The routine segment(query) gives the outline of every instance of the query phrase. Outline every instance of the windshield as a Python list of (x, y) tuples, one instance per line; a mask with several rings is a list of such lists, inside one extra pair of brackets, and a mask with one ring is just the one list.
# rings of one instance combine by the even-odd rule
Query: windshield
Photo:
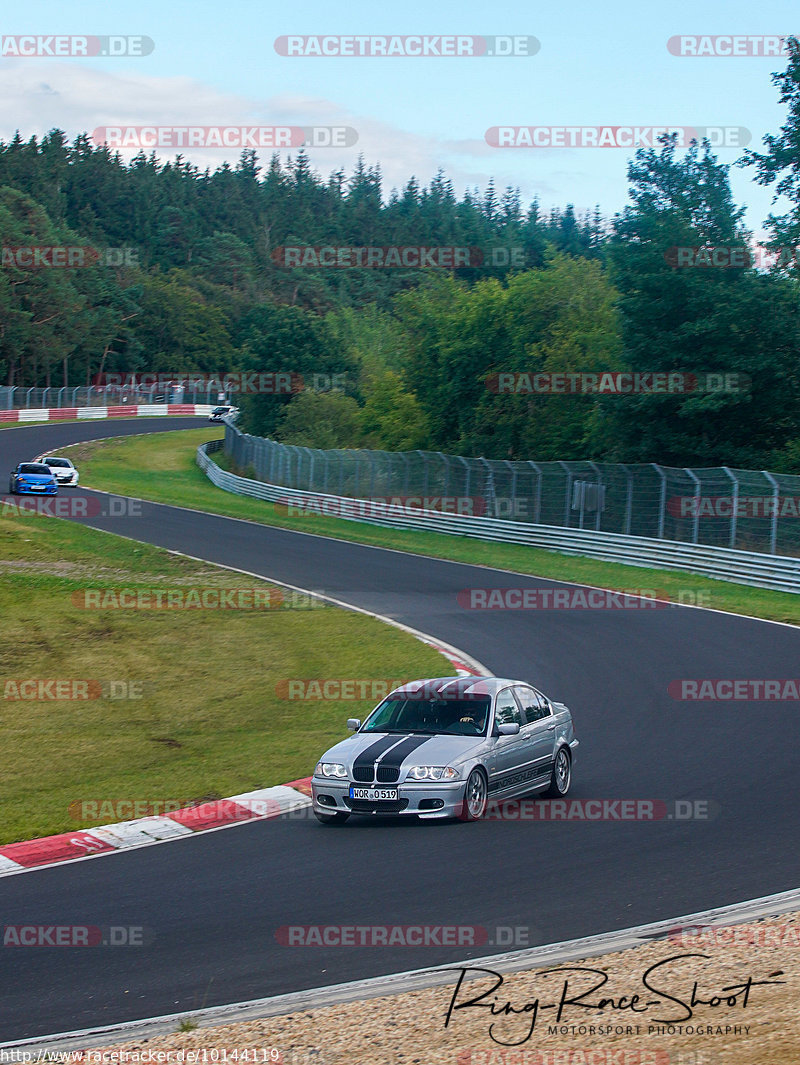
[(62, 468), (63, 467), (67, 468), (70, 464), (68, 460), (59, 458), (49, 458), (44, 461), (47, 466), (54, 467)]
[(49, 475), (50, 471), (48, 467), (41, 463), (22, 463), (19, 468), (19, 473), (32, 474)]
[(475, 736), (484, 735), (487, 727), (490, 698), (484, 695), (445, 700), (435, 699), (390, 698), (380, 704), (366, 722), (361, 731), (368, 732), (388, 732)]

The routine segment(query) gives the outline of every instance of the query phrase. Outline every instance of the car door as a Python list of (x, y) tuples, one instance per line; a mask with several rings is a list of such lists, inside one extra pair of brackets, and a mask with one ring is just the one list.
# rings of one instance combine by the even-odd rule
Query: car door
[(489, 784), (490, 794), (494, 797), (506, 797), (518, 791), (520, 787), (520, 773), (524, 773), (528, 750), (526, 738), (523, 734), (525, 719), (522, 709), (514, 694), (512, 686), (500, 691), (496, 696), (495, 707), (494, 725), (517, 723), (520, 727), (520, 732), (513, 736), (497, 736), (495, 740), (494, 761), (494, 772)]
[(514, 691), (522, 707), (525, 718), (525, 724), (521, 731), (525, 744), (531, 771), (528, 783), (529, 788), (546, 783), (549, 779), (553, 766), (557, 734), (555, 718), (549, 700), (540, 692), (528, 685), (516, 685)]

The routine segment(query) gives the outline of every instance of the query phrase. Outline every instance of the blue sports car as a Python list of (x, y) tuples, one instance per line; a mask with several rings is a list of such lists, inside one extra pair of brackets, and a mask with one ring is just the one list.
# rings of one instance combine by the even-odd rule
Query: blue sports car
[(54, 495), (58, 493), (57, 482), (49, 467), (43, 463), (37, 462), (24, 462), (17, 465), (10, 475), (9, 493), (49, 494)]

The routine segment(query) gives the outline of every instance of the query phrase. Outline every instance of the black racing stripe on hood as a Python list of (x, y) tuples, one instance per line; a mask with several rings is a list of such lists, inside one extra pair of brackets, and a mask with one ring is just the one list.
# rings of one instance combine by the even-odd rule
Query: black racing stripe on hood
[(380, 766), (383, 768), (387, 767), (399, 769), (406, 758), (422, 745), (434, 737), (427, 735), (418, 736), (412, 735), (407, 737), (400, 743), (390, 751), (380, 761)]
[(380, 755), (399, 742), (399, 738), (397, 734), (382, 736), (356, 756), (353, 763), (354, 767), (372, 767), (374, 763)]

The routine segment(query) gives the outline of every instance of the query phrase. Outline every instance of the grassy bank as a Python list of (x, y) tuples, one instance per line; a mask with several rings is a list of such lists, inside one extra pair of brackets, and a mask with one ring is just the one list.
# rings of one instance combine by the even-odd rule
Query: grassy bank
[[(342, 702), (286, 699), (288, 678), (393, 678), (434, 675), (451, 671), (440, 655), (407, 634), (364, 616), (330, 607), (311, 609), (123, 609), (112, 606), (120, 589), (141, 593), (268, 589), (264, 583), (58, 519), (16, 514), (7, 506), (0, 508), (0, 609), (3, 637), (0, 647), (0, 720), (3, 738), (3, 811), (0, 833), (2, 843), (94, 825), (76, 819), (74, 804), (83, 801), (188, 801), (221, 797), (306, 776), (325, 747), (345, 735), (345, 718), (364, 714), (377, 700)], [(112, 604), (88, 610), (84, 605), (87, 589), (109, 594), (89, 601)], [(80, 682), (70, 687), (30, 686), (30, 680)]]
[(273, 504), (234, 495), (215, 488), (194, 463), (198, 444), (223, 436), (223, 430), (210, 426), (202, 429), (93, 442), (66, 450), (81, 469), (82, 483), (111, 492), (135, 496), (320, 535), (566, 581), (625, 590), (655, 590), (677, 601), (800, 625), (800, 596), (750, 587), (690, 574), (606, 562), (518, 545), (489, 543), (472, 539), (412, 530), (400, 531), (316, 515), (290, 516)]

